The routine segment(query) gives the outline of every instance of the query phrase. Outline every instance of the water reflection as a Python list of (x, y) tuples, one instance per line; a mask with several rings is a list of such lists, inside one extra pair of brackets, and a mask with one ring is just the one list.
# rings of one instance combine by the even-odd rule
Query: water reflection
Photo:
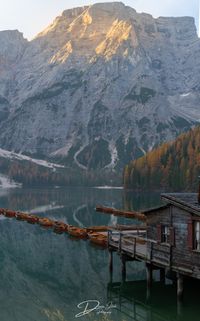
[[(146, 295), (145, 266), (138, 262), (128, 262), (127, 267), (127, 283), (121, 284), (120, 258), (115, 253), (114, 264), (113, 285), (106, 286), (109, 282), (108, 255), (107, 251), (99, 250), (95, 247), (90, 246), (88, 242), (71, 240), (67, 235), (56, 235), (52, 231), (43, 229), (38, 226), (15, 220), (5, 218), (0, 220), (0, 299), (1, 319), (7, 321), (70, 321), (75, 320), (75, 315), (79, 312), (77, 306), (80, 302), (90, 299), (97, 300), (104, 305), (112, 299), (118, 308), (113, 310), (111, 315), (102, 315), (94, 312), (81, 318), (82, 321), (91, 320), (101, 320), (124, 321), (129, 320), (142, 321), (177, 320), (176, 289), (171, 285), (163, 286), (155, 282), (152, 289), (151, 302), (147, 302)], [(94, 225), (110, 224), (115, 222), (125, 224), (133, 223), (134, 221), (96, 213), (94, 209), (96, 204), (102, 204), (119, 208), (138, 209), (159, 204), (159, 196), (151, 194), (141, 196), (117, 190), (74, 189), (25, 190), (21, 189), (0, 193), (0, 207), (4, 207), (29, 211), (42, 211), (41, 215), (47, 216), (64, 220), (70, 224), (87, 226)], [(190, 285), (185, 302), (188, 302), (178, 313), (185, 312), (178, 318), (182, 321), (198, 320), (200, 312), (197, 293), (199, 288), (195, 291)]]
[(160, 193), (158, 192), (150, 192), (152, 193), (146, 192), (141, 192), (141, 193), (133, 191), (126, 191), (124, 190), (122, 194), (122, 198), (123, 208), (127, 210), (140, 210), (154, 207), (159, 205), (163, 203), (162, 202), (160, 198)]
[(107, 264), (106, 252), (100, 251), (90, 248), (86, 242), (82, 241), (71, 242), (67, 235), (56, 235), (47, 230), (41, 229), (37, 226), (33, 226), (26, 223), (6, 219), (2, 221), (0, 225), (0, 240), (1, 244), (0, 253), (0, 303), (2, 319), (7, 321), (16, 320), (53, 320), (73, 320), (76, 312), (76, 307), (78, 303), (90, 297), (99, 298), (104, 298), (105, 285), (107, 270)]
[[(154, 284), (150, 299), (151, 303), (147, 297), (147, 291), (146, 282), (145, 280), (139, 281), (120, 283), (108, 283), (108, 298), (117, 305), (118, 309), (123, 315), (129, 319), (136, 321), (154, 321), (161, 320), (165, 321), (170, 320), (176, 320), (176, 307), (174, 303), (174, 299), (176, 300), (176, 289), (171, 285), (163, 287), (159, 284)], [(170, 309), (168, 308), (170, 303)]]
[(164, 285), (159, 282), (154, 282), (151, 290), (150, 301), (147, 297), (147, 292), (146, 281), (136, 281), (108, 283), (107, 290), (108, 299), (116, 305), (118, 310), (121, 314), (122, 320), (147, 321), (188, 321), (192, 320), (195, 321), (199, 320), (200, 311), (198, 297), (200, 282), (198, 281), (189, 279), (185, 281), (185, 294), (183, 302), (176, 302), (176, 285), (172, 284)]
[[(76, 225), (85, 226), (97, 224), (107, 224), (112, 225), (118, 223), (124, 224), (128, 223), (127, 219), (117, 218), (114, 216), (108, 216), (101, 214), (96, 214), (94, 209), (97, 204), (101, 204), (118, 208), (122, 208), (128, 210), (134, 209), (136, 210), (160, 204), (160, 198), (158, 194), (140, 194), (132, 192), (126, 192), (122, 190), (101, 190), (93, 188), (69, 188), (63, 189), (57, 188), (59, 189), (25, 189), (7, 190), (7, 195), (4, 191), (0, 196), (0, 206), (2, 207), (31, 212), (34, 213), (38, 213), (41, 215), (47, 215), (53, 218), (62, 219), (66, 222)], [(129, 220), (129, 224), (133, 223)]]
[(92, 206), (99, 204), (116, 207), (123, 208), (127, 210), (135, 209), (136, 210), (149, 207), (160, 204), (160, 200), (159, 193), (136, 193), (132, 191), (114, 190), (103, 190), (92, 188), (60, 188), (56, 189), (20, 189), (4, 190), (0, 189), (0, 200), (2, 206), (9, 206), (16, 209), (25, 209), (29, 210), (41, 206), (56, 205), (60, 206), (61, 205), (76, 207), (86, 204)]

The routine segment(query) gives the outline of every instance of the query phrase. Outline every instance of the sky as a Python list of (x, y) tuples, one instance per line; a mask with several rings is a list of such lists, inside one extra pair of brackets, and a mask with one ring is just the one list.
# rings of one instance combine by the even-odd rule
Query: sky
[[(35, 35), (41, 31), (53, 21), (55, 17), (61, 14), (63, 10), (79, 6), (88, 5), (98, 2), (111, 2), (113, 1), (85, 0), (0, 0), (0, 30), (10, 30), (17, 29), (23, 33), (25, 38), (32, 39)], [(193, 16), (196, 21), (197, 30), (199, 30), (199, 0), (122, 0), (125, 4), (134, 8), (139, 12), (144, 12), (152, 14), (154, 17), (163, 16)]]

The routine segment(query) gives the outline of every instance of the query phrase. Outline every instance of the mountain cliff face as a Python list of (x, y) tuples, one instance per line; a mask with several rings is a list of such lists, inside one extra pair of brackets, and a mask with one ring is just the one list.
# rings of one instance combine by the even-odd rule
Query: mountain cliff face
[(67, 163), (84, 169), (121, 167), (129, 161), (142, 155), (162, 142), (173, 138), (193, 125), (200, 119), (200, 40), (198, 39), (193, 18), (188, 17), (178, 18), (154, 18), (147, 14), (138, 14), (135, 10), (117, 2), (83, 7), (64, 11), (53, 23), (30, 42), (24, 40), (21, 34), (16, 31), (0, 31), (0, 146), (5, 149), (47, 157), (62, 158)]

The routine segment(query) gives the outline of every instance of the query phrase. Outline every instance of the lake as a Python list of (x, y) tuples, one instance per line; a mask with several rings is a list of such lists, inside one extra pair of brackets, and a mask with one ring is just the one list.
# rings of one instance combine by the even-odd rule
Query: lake
[[(124, 321), (128, 320), (141, 321), (179, 320), (184, 321), (199, 320), (200, 311), (199, 302), (199, 284), (189, 282), (186, 288), (185, 299), (182, 307), (176, 305), (176, 287), (169, 280), (165, 286), (158, 282), (158, 276), (155, 272), (151, 296), (149, 301), (146, 295), (145, 264), (137, 262), (128, 262), (127, 267), (127, 279), (126, 283), (121, 283), (120, 258), (114, 253), (114, 271), (112, 283), (110, 281), (107, 250), (103, 250), (90, 245), (88, 241), (71, 239), (67, 234), (58, 235), (49, 230), (17, 220), (0, 217), (0, 308), (2, 321), (43, 321), (102, 320)], [(95, 206), (99, 204), (121, 208), (137, 210), (159, 205), (160, 201), (159, 194), (126, 192), (119, 189), (72, 188), (56, 189), (20, 189), (0, 190), (0, 207), (15, 209), (35, 213), (55, 219), (61, 220), (69, 224), (83, 226), (139, 223), (135, 221), (95, 212)], [(80, 314), (87, 306), (88, 310), (95, 310), (82, 316)], [(107, 307), (97, 309), (98, 305)]]

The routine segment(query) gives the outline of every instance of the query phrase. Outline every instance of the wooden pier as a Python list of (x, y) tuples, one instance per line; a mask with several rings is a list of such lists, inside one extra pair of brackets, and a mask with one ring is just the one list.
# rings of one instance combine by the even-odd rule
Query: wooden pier
[(108, 249), (111, 251), (116, 251), (122, 256), (124, 255), (131, 259), (144, 262), (149, 264), (154, 265), (159, 268), (168, 268), (172, 269), (177, 272), (184, 273), (182, 274), (188, 275), (188, 273), (192, 273), (192, 270), (186, 268), (178, 264), (176, 265), (172, 265), (172, 252), (169, 245), (163, 244), (163, 253), (157, 248), (161, 246), (157, 241), (148, 239), (145, 236), (146, 232), (138, 230), (139, 231), (117, 231), (109, 230), (108, 233)]
[(147, 285), (147, 289), (151, 289), (153, 269), (160, 270), (160, 279), (162, 283), (166, 277), (176, 280), (177, 288), (177, 297), (179, 301), (183, 298), (184, 284), (184, 278), (189, 278), (200, 279), (200, 188), (198, 193), (175, 193), (161, 194), (161, 198), (166, 204), (150, 209), (144, 210), (140, 212), (128, 212), (102, 206), (99, 206), (95, 209), (100, 212), (127, 217), (131, 217), (145, 222), (146, 229), (137, 233), (134, 231), (116, 231), (112, 230), (108, 231), (108, 249), (110, 254), (109, 261), (110, 271), (113, 272), (113, 252), (117, 252), (121, 259), (121, 267), (122, 279), (126, 281), (126, 261), (140, 261), (146, 263)]
[(176, 273), (177, 279), (177, 296), (181, 301), (183, 294), (183, 275), (187, 276), (192, 274), (192, 270), (185, 268), (184, 266), (172, 264), (172, 253), (170, 245), (164, 244), (162, 245), (163, 249), (160, 249), (160, 243), (154, 240), (148, 239), (146, 236), (147, 232), (145, 230), (131, 231), (120, 231), (108, 230), (108, 239), (109, 261), (110, 273), (114, 272), (113, 271), (113, 252), (117, 252), (119, 254), (121, 261), (121, 266), (122, 280), (125, 281), (126, 279), (126, 262), (131, 261), (138, 261), (146, 263), (147, 287), (150, 290), (152, 283), (152, 276), (153, 270), (160, 270), (160, 281), (165, 283), (165, 277), (166, 271), (172, 271)]

